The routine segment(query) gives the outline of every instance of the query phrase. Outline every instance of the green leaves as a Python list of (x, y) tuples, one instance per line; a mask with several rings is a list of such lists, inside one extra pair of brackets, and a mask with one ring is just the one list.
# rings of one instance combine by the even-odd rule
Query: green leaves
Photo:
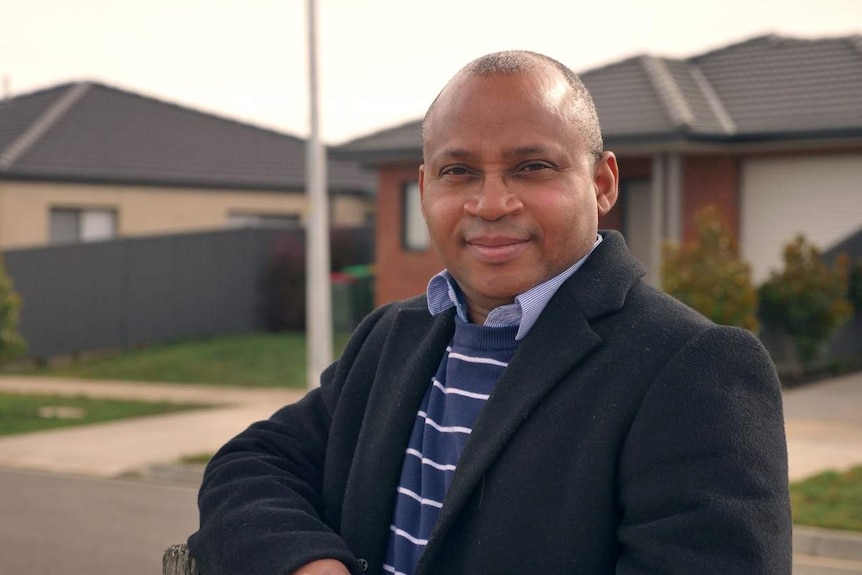
[(0, 362), (11, 361), (21, 356), (26, 348), (26, 343), (23, 337), (18, 333), (18, 320), (21, 301), (12, 284), (11, 280), (6, 273), (0, 260)]
[(758, 330), (757, 309), (757, 293), (752, 284), (750, 267), (739, 259), (736, 247), (729, 233), (720, 221), (718, 210), (714, 207), (708, 207), (695, 216), (696, 236), (693, 240), (682, 245), (666, 243), (663, 249), (663, 258), (661, 272), (662, 286), (665, 291), (717, 323), (742, 327), (754, 331)]
[(838, 327), (852, 315), (853, 308), (847, 298), (849, 288), (848, 278), (849, 258), (845, 255), (840, 256), (834, 265), (829, 265), (821, 260), (819, 251), (799, 234), (784, 249), (784, 270), (772, 272), (769, 279), (760, 287), (759, 294), (761, 315), (766, 323), (782, 328), (793, 340), (802, 363), (809, 363), (817, 357), (822, 347)]

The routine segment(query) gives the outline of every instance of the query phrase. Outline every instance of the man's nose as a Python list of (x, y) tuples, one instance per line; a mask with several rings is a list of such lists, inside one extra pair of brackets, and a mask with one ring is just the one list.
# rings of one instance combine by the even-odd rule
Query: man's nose
[(515, 214), (523, 208), (523, 204), (517, 194), (511, 189), (511, 185), (503, 175), (486, 175), (482, 180), (474, 195), (469, 198), (464, 207), (466, 213), (471, 216), (478, 217), (491, 221), (497, 220), (508, 215)]

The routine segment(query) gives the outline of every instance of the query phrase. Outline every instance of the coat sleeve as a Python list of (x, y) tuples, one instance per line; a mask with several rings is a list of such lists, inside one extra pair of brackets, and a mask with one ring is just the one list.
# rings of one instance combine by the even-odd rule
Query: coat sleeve
[(385, 311), (378, 310), (363, 322), (349, 342), (341, 358), (323, 373), (320, 388), (310, 392), (299, 402), (282, 408), (267, 420), (255, 423), (221, 448), (207, 466), (198, 498), (201, 526), (188, 540), (191, 553), (198, 561), (202, 575), (287, 575), (308, 562), (323, 558), (339, 559), (354, 573), (361, 573), (357, 559), (340, 536), (325, 521), (321, 493), (331, 416), (338, 401), (343, 376), (362, 347), (364, 340)]
[(736, 328), (712, 327), (693, 339), (667, 364), (646, 395), (630, 430), (620, 462), (619, 487), (622, 515), (617, 535), (622, 546), (617, 575), (756, 573), (760, 575), (789, 575), (791, 571), (791, 524), (788, 485), (787, 455), (780, 388), (774, 366), (759, 341), (749, 333)]

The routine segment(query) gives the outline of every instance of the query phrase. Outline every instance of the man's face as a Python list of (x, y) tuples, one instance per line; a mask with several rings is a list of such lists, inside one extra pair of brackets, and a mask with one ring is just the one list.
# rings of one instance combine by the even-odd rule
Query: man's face
[(598, 162), (588, 151), (568, 110), (569, 86), (556, 70), (542, 69), (534, 72), (481, 77), (461, 75), (452, 80), (438, 99), (427, 125), (424, 140), (425, 164), (420, 167), (419, 181), (423, 212), (433, 242), (443, 262), (463, 290), (473, 322), (482, 322), (492, 308), (514, 301), (515, 296), (559, 274), (585, 255), (596, 240), (598, 216), (609, 211), (616, 199), (617, 168), (614, 156), (606, 152)]

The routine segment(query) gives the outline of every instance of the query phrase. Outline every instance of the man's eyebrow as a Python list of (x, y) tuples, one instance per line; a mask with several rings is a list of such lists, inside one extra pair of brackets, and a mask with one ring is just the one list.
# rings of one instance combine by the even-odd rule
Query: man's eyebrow
[(504, 150), (503, 155), (506, 157), (519, 157), (537, 155), (543, 155), (547, 154), (551, 151), (548, 147), (539, 145), (531, 145), (529, 146), (523, 146), (511, 149)]
[(472, 155), (468, 150), (459, 148), (446, 148), (435, 154), (436, 157), (442, 159), (463, 159), (470, 158)]

